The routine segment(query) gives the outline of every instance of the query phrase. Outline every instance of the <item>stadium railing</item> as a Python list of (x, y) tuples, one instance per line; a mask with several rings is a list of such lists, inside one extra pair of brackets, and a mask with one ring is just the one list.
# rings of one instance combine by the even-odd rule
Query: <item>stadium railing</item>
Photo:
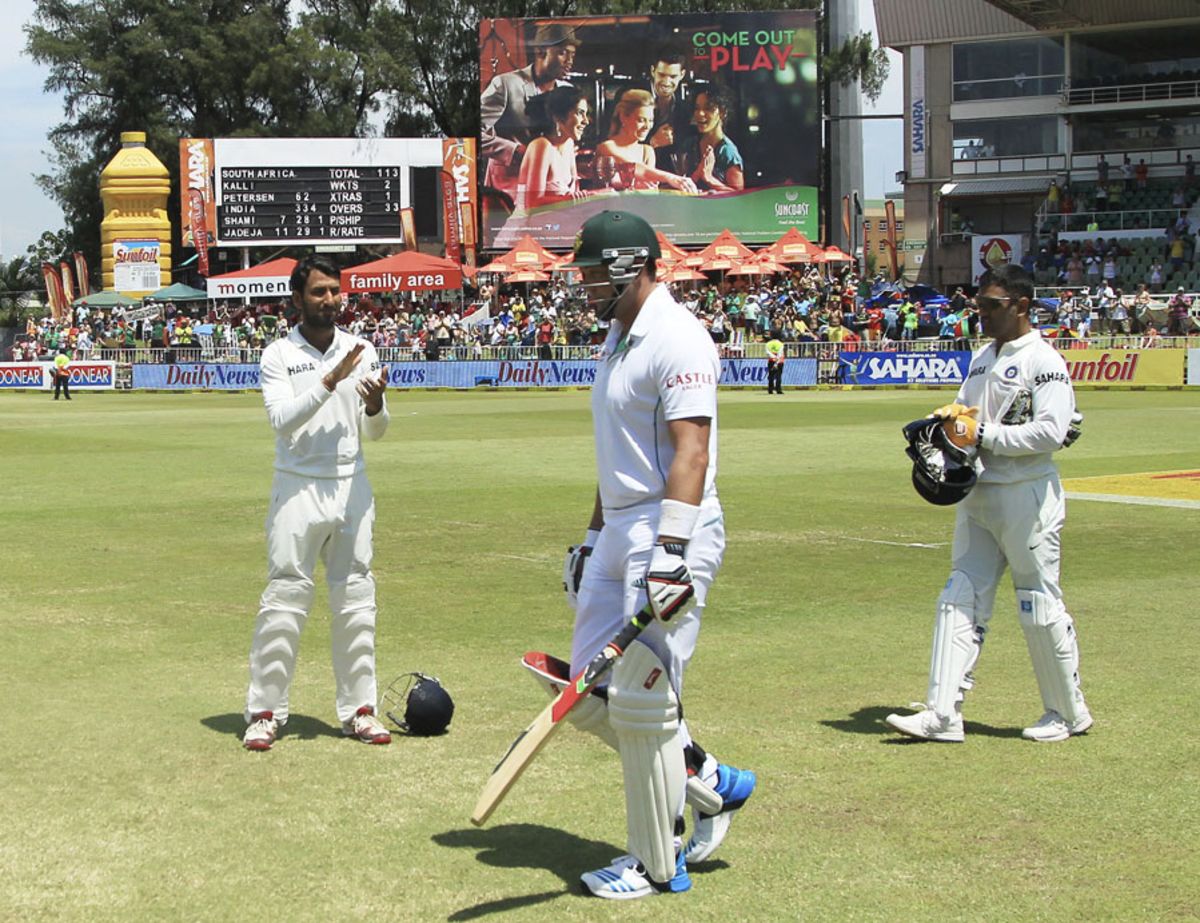
[[(904, 353), (950, 351), (963, 348), (976, 349), (983, 341), (977, 338), (952, 340), (927, 337), (921, 339), (872, 343), (862, 341), (842, 343), (826, 341), (785, 343), (785, 355), (789, 358), (833, 359), (840, 351), (871, 351)], [(95, 349), (90, 358), (122, 364), (223, 363), (259, 364), (262, 350), (230, 348), (216, 351), (141, 349)], [(480, 354), (471, 347), (452, 347), (440, 350), (439, 361), (535, 361), (543, 358), (538, 347), (485, 347)], [(1083, 348), (1134, 349), (1143, 347), (1144, 337), (1140, 335), (1095, 334), (1084, 340), (1073, 338), (1051, 338), (1050, 342), (1061, 350)], [(551, 348), (551, 359), (555, 361), (594, 359), (599, 348), (595, 346), (556, 346)], [(377, 348), (380, 360), (387, 362), (427, 361), (423, 353), (416, 354), (408, 347)], [(1155, 348), (1184, 348), (1200, 346), (1200, 338), (1160, 336), (1155, 343)], [(765, 343), (745, 343), (736, 352), (736, 358), (766, 359)], [(724, 356), (728, 353), (719, 346)]]

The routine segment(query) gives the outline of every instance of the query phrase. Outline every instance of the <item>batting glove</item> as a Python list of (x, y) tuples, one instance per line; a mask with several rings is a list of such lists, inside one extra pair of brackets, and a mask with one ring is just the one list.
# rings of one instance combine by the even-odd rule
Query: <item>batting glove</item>
[(667, 541), (654, 545), (646, 576), (639, 584), (645, 587), (649, 603), (654, 614), (660, 621), (669, 622), (675, 615), (685, 613), (694, 606), (694, 590), (692, 574), (685, 560), (686, 543)]
[(1084, 417), (1082, 413), (1075, 411), (1071, 417), (1066, 435), (1062, 444), (1062, 448), (1067, 448), (1073, 445), (1077, 441), (1081, 434)]
[(588, 529), (583, 543), (570, 546), (564, 559), (563, 576), (563, 587), (569, 605), (573, 610), (578, 604), (578, 592), (582, 582), (585, 565), (600, 535), (599, 530)]
[(960, 415), (968, 412), (969, 408), (961, 403), (954, 402), (940, 407), (934, 410), (928, 417), (946, 420), (951, 420)]

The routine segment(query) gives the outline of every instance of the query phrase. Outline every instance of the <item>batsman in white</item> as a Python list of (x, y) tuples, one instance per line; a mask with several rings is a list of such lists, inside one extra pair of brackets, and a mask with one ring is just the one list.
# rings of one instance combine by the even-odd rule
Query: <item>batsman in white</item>
[(1032, 279), (1020, 266), (1007, 265), (985, 274), (976, 300), (985, 335), (993, 341), (976, 352), (954, 403), (936, 410), (954, 444), (976, 454), (977, 484), (957, 506), (951, 572), (937, 603), (928, 690), (924, 708), (911, 715), (890, 714), (885, 722), (905, 735), (934, 741), (963, 742), (962, 701), (974, 682), (972, 670), (977, 661), (992, 612), (997, 586), (1007, 564), (1016, 593), (1017, 613), (1027, 644), (1045, 711), (1040, 720), (1023, 730), (1024, 738), (1035, 741), (1060, 741), (1089, 730), (1093, 722), (1080, 687), (1078, 646), (1074, 622), (1064, 606), (1060, 587), (1061, 531), (1065, 517), (1065, 499), (1052, 453), (1073, 440), (1074, 393), (1063, 357), (1043, 339), (1031, 321)]
[[(568, 715), (575, 725), (598, 735), (620, 752), (625, 782), (629, 855), (581, 877), (585, 888), (594, 895), (621, 900), (690, 888), (686, 863), (710, 857), (725, 836), (731, 817), (754, 791), (755, 774), (722, 764), (693, 743), (680, 709), (684, 672), (696, 646), (706, 595), (722, 560), (725, 540), (722, 510), (716, 491), (718, 354), (701, 323), (655, 281), (659, 244), (650, 224), (632, 214), (606, 210), (585, 222), (576, 243), (573, 265), (581, 270), (590, 305), (611, 324), (591, 394), (598, 478), (597, 495), (585, 543), (570, 550), (564, 571), (568, 596), (578, 593), (570, 663), (575, 671), (588, 663), (647, 601), (656, 617), (614, 666), (605, 698), (590, 696)], [(694, 809), (692, 838), (683, 847), (685, 792)]]
[(297, 658), (300, 635), (314, 597), (314, 573), (319, 558), (325, 565), (332, 617), (331, 644), (336, 687), (336, 711), (344, 734), (370, 744), (389, 744), (391, 736), (376, 716), (375, 633), (376, 612), (375, 583), (371, 570), (374, 499), (366, 474), (360, 438), (380, 439), (389, 424), (385, 395), (387, 379), (372, 345), (334, 326), (341, 307), (339, 271), (322, 258), (307, 258), (298, 263), (291, 277), (292, 302), (300, 312), (300, 322), (287, 337), (270, 343), (261, 357), (261, 383), (268, 419), (276, 434), (275, 473), (266, 524), (269, 581), (262, 595), (250, 652), (250, 680), (246, 701), (244, 747), (253, 750), (269, 750), (289, 716), (289, 688)]

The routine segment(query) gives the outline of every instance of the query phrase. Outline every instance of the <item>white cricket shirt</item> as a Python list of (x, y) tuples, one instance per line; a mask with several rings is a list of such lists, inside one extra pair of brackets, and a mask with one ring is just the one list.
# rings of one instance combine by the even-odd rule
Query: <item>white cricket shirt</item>
[(599, 490), (603, 509), (615, 511), (662, 498), (674, 453), (666, 422), (694, 416), (711, 419), (708, 468), (705, 478), (704, 498), (716, 496), (717, 436), (717, 386), (720, 375), (720, 361), (714, 342), (699, 320), (675, 301), (661, 283), (647, 297), (627, 334), (620, 322), (612, 322), (598, 365), (597, 376), (591, 393)]
[(967, 376), (956, 399), (967, 406), (979, 406), (983, 431), (979, 446), (979, 479), (981, 483), (1011, 483), (1043, 477), (1056, 471), (1052, 456), (1064, 440), (1075, 405), (1073, 389), (1064, 359), (1036, 330), (1007, 343), (997, 352), (993, 342), (974, 352)]
[[(316, 478), (350, 477), (365, 468), (359, 432), (374, 441), (386, 432), (389, 417), (385, 398), (381, 412), (369, 418), (355, 389), (363, 375), (378, 376), (382, 370), (374, 346), (337, 327), (330, 349), (323, 354), (303, 337), (297, 325), (286, 338), (276, 339), (264, 350), (261, 361), (261, 386), (269, 422), (277, 434), (275, 470)], [(355, 370), (330, 393), (320, 381), (358, 341), (365, 344)]]

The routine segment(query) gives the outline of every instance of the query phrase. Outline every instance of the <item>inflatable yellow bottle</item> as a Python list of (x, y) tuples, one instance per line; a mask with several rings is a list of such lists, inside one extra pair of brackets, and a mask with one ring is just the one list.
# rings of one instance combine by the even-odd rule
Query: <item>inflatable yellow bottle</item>
[(122, 147), (101, 173), (100, 190), (104, 212), (101, 228), (103, 287), (134, 297), (143, 296), (171, 283), (171, 226), (166, 210), (170, 187), (168, 170), (145, 145), (145, 132), (121, 132)]

